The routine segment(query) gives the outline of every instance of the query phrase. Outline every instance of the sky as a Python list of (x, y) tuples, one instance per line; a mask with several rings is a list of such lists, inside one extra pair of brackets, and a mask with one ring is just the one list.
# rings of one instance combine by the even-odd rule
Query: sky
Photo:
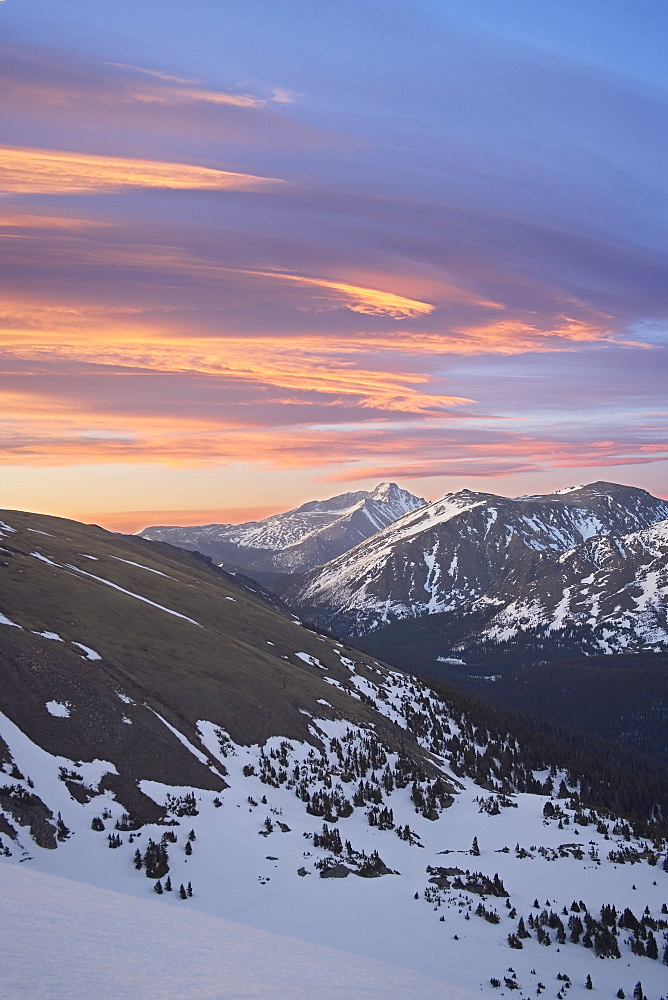
[(651, 0), (336, 0), (190, 0), (126, 0), (91, 4), (89, 0), (0, 0), (0, 505), (96, 521), (117, 530), (135, 530), (147, 524), (245, 520), (321, 497), (393, 481), (428, 499), (464, 488), (518, 496), (601, 479), (635, 485), (668, 497), (666, 209), (666, 99), (668, 6)]

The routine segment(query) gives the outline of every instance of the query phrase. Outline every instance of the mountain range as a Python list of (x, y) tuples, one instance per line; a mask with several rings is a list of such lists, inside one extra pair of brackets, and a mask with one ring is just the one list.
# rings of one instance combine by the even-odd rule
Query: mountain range
[(457, 663), (491, 648), (497, 654), (508, 648), (547, 659), (555, 655), (664, 649), (668, 643), (667, 599), (668, 584), (668, 503), (637, 488), (599, 482), (546, 495), (508, 498), (465, 490), (414, 510), (338, 558), (290, 579), (279, 590), (292, 609), (339, 634), (365, 640), (364, 647), (405, 666), (410, 655), (414, 669), (423, 660)]
[(425, 505), (425, 501), (392, 483), (381, 483), (372, 492), (362, 491), (342, 494), (325, 500), (308, 502), (297, 508), (259, 521), (239, 524), (212, 524), (192, 527), (154, 526), (142, 530), (139, 534), (147, 539), (163, 541), (185, 549), (196, 550), (212, 558), (213, 562), (231, 569), (238, 568), (261, 580), (271, 579), (267, 574), (291, 574), (300, 573), (336, 557), (364, 541), (408, 512)]
[[(317, 634), (248, 579), (217, 568), (210, 559), (160, 543), (48, 516), (0, 511), (0, 764), (0, 873), (14, 865), (6, 884), (29, 899), (63, 897), (67, 921), (102, 920), (99, 946), (104, 957), (109, 921), (123, 922), (123, 895), (152, 906), (126, 905), (131, 926), (184, 927), (173, 908), (231, 922), (210, 927), (238, 956), (244, 926), (394, 964), (433, 979), (415, 984), (415, 998), (434, 996), (433, 978), (448, 995), (468, 990), (490, 995), (584, 1000), (591, 988), (612, 999), (619, 990), (657, 1000), (665, 990), (668, 926), (666, 899), (668, 775), (664, 767), (589, 737), (563, 732), (396, 669), (340, 640)], [(377, 988), (359, 996), (390, 997), (379, 969)], [(374, 971), (350, 962), (366, 978)], [(93, 894), (82, 883), (114, 894)]]

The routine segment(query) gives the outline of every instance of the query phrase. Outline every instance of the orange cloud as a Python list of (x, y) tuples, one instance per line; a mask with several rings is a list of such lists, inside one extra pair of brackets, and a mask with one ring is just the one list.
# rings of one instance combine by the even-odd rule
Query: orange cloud
[(423, 315), (429, 315), (434, 309), (433, 305), (381, 290), (353, 285), (345, 282), (321, 279), (279, 272), (255, 271), (248, 270), (240, 273), (292, 283), (310, 289), (321, 289), (337, 298), (342, 298), (351, 311), (372, 315), (388, 315), (395, 319), (412, 318)]
[(262, 385), (298, 393), (316, 393), (326, 398), (330, 406), (346, 399), (365, 409), (424, 414), (442, 412), (445, 408), (473, 403), (469, 398), (430, 392), (435, 380), (427, 374), (414, 372), (391, 372), (355, 365), (352, 360), (336, 356), (346, 352), (343, 344), (333, 345), (323, 338), (309, 337), (193, 337), (143, 319), (141, 310), (121, 307), (115, 310), (72, 306), (35, 306), (11, 301), (0, 304), (0, 344), (8, 356), (34, 360), (59, 358), (69, 361), (83, 361), (157, 372), (192, 373), (221, 377), (238, 383)]
[(42, 194), (80, 194), (101, 191), (113, 191), (125, 188), (150, 188), (248, 191), (272, 189), (284, 183), (279, 179), (232, 172), (187, 164), (148, 160), (101, 156), (82, 153), (5, 146), (0, 148), (0, 188), (11, 194), (37, 193)]
[[(177, 415), (133, 414), (130, 429), (119, 426), (119, 417), (113, 413), (93, 412), (37, 394), (28, 393), (0, 396), (5, 417), (0, 427), (0, 456), (6, 463), (36, 466), (50, 466), (95, 463), (160, 463), (183, 468), (250, 461), (279, 470), (340, 465), (344, 471), (326, 478), (341, 482), (378, 478), (421, 478), (439, 476), (504, 476), (523, 471), (652, 463), (668, 456), (668, 445), (630, 440), (592, 442), (551, 439), (532, 434), (456, 428), (450, 430), (392, 426), (381, 420), (324, 428), (315, 426), (253, 427), (243, 425), (243, 412), (237, 422), (220, 419), (185, 420)], [(387, 464), (378, 464), (380, 456), (387, 456)]]
[(471, 354), (487, 353), (514, 354), (528, 352), (549, 352), (557, 350), (572, 350), (574, 345), (586, 343), (599, 343), (612, 342), (619, 346), (647, 347), (652, 346), (641, 342), (620, 340), (611, 329), (561, 315), (553, 325), (540, 326), (515, 319), (502, 320), (492, 323), (457, 328), (447, 335), (447, 342), (452, 353)]
[(0, 229), (8, 228), (27, 229), (84, 230), (94, 228), (112, 226), (111, 222), (87, 218), (67, 217), (39, 214), (12, 212), (0, 212)]

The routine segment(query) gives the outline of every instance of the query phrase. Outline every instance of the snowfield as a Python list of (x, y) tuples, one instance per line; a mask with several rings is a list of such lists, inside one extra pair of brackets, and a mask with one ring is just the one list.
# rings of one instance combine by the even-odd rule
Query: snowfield
[[(0, 911), (3, 927), (3, 966), (0, 990), (2, 1000), (162, 1000), (408, 1000), (441, 1000), (446, 995), (442, 981), (326, 947), (259, 930), (188, 908), (163, 908), (158, 900), (143, 900), (59, 877), (4, 864), (0, 866)], [(473, 1000), (474, 994), (448, 983), (446, 996), (452, 1000)]]

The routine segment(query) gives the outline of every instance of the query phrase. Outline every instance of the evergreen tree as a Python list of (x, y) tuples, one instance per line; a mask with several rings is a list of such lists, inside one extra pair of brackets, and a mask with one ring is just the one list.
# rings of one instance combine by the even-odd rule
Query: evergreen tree
[(517, 936), (521, 939), (525, 939), (531, 937), (530, 933), (527, 930), (524, 923), (523, 917), (521, 916), (518, 923)]
[(188, 897), (192, 897), (193, 893), (191, 882), (189, 880), (187, 887), (187, 895)]
[(474, 836), (470, 852), (471, 856), (480, 856), (480, 851), (478, 843), (477, 836)]
[(186, 842), (185, 849), (185, 854), (189, 856), (192, 855), (192, 848), (191, 843), (189, 840)]
[(141, 854), (138, 848), (134, 855), (134, 867), (139, 871), (142, 867), (143, 862)]
[(163, 892), (163, 888), (161, 884), (160, 880), (157, 880), (154, 885), (154, 891), (158, 894), (162, 894)]
[(172, 891), (172, 886), (170, 877), (168, 874), (166, 881), (165, 880), (164, 890), (170, 892)]
[(593, 985), (592, 980), (590, 975), (588, 973), (585, 984), (585, 988), (588, 990), (592, 990), (593, 989)]
[(145, 874), (150, 878), (160, 878), (167, 874), (169, 867), (167, 849), (163, 843), (156, 843), (150, 838), (144, 856)]
[(187, 898), (187, 893), (185, 888), (183, 884), (180, 884), (179, 891), (179, 895), (182, 900), (188, 899)]

